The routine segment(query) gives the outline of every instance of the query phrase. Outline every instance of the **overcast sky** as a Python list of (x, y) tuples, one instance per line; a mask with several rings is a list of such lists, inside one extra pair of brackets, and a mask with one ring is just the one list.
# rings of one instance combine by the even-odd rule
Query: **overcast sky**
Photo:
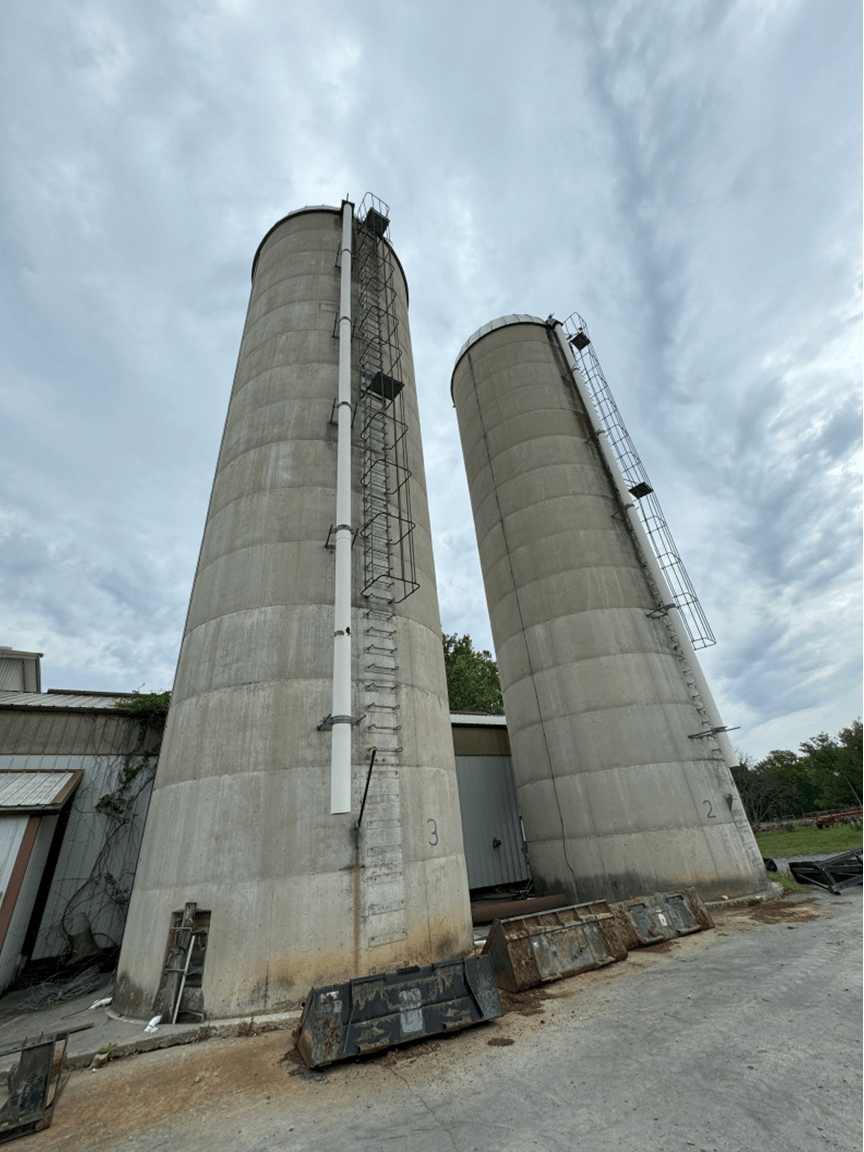
[(756, 756), (844, 726), (860, 713), (861, 6), (858, 0), (518, 0), (301, 4), (294, 0), (6, 0), (1, 8), (0, 413), (0, 644), (44, 652), (44, 687), (160, 690), (171, 685), (248, 298), (251, 259), (266, 230), (289, 210), (373, 191), (391, 205), (393, 240), (407, 274), (443, 628), (492, 643), (449, 381), (457, 350), (476, 327), (504, 313), (581, 314), (717, 637), (702, 661), (736, 745)]

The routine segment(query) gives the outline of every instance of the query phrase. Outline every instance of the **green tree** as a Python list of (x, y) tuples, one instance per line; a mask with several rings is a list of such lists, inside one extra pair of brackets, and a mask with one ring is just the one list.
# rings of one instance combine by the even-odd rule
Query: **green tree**
[(835, 738), (823, 732), (799, 745), (803, 760), (807, 763), (809, 773), (817, 790), (817, 809), (856, 807), (861, 805), (862, 787), (862, 724), (860, 719), (856, 719), (849, 728), (841, 729)]
[(757, 827), (767, 821), (798, 813), (802, 809), (797, 772), (798, 758), (795, 753), (783, 750), (775, 750), (754, 766), (748, 757), (739, 753), (739, 765), (731, 770), (750, 823)]
[(503, 702), (496, 664), (488, 650), (475, 651), (470, 636), (446, 635), (442, 636), (450, 709), (454, 711), (478, 712), (499, 715), (503, 714)]
[(750, 821), (756, 825), (787, 816), (828, 809), (860, 806), (862, 791), (862, 725), (859, 719), (833, 737), (823, 732), (800, 745), (801, 756), (789, 750), (773, 750), (754, 766), (746, 755), (740, 755), (740, 765), (733, 769), (733, 775)]

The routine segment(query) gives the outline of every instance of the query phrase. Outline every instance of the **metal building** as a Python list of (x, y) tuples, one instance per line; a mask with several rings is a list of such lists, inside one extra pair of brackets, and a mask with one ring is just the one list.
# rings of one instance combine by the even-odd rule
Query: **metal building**
[(122, 953), (115, 1004), (127, 1013), (148, 1016), (164, 981), (169, 930), (188, 903), (210, 918), (202, 981), (203, 1013), (212, 1017), (297, 1004), (313, 985), (457, 955), (472, 946), (470, 915), (408, 322), (408, 286), (390, 241), (387, 205), (369, 198), (355, 214), (354, 206), (305, 208), (282, 219), (264, 238), (253, 261), (252, 290)]
[(85, 915), (100, 948), (120, 946), (149, 802), (158, 733), (142, 741), (138, 720), (115, 707), (122, 694), (51, 691), (44, 693), (0, 690), (0, 991), (24, 963), (65, 956), (76, 915)]
[(540, 892), (564, 890), (571, 900), (616, 899), (693, 883), (706, 900), (766, 890), (767, 876), (729, 771), (730, 745), (698, 666), (682, 615), (634, 509), (645, 489), (625, 487), (561, 324), (526, 315), (512, 315), (483, 326), (462, 347), (451, 378), (533, 878)]
[(530, 877), (505, 716), (472, 713), (451, 713), (451, 721), (469, 887), (472, 891), (527, 883)]
[(41, 667), (40, 660), (43, 653), (27, 652), (13, 649), (9, 646), (0, 646), (0, 692), (20, 692), (37, 693), (41, 692)]

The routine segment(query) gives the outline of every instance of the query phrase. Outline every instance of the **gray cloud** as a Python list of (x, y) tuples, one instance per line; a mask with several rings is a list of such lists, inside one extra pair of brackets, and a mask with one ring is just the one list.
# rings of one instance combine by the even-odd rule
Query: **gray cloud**
[(740, 745), (756, 753), (849, 723), (861, 688), (856, 633), (860, 343), (860, 10), (816, 3), (580, 3), (482, 4), (305, 6), (267, 1), (183, 5), (85, 0), (75, 6), (14, 2), (0, 13), (0, 91), (11, 114), (0, 131), (0, 338), (4, 447), (0, 462), (0, 641), (46, 651), (46, 683), (72, 687), (164, 687), (172, 677), (246, 305), (252, 256), (263, 234), (286, 210), (372, 189), (391, 203), (395, 243), (407, 272), (443, 625), (492, 646), (448, 381), (458, 347), (477, 326), (504, 312), (581, 312), (720, 641), (704, 663)]

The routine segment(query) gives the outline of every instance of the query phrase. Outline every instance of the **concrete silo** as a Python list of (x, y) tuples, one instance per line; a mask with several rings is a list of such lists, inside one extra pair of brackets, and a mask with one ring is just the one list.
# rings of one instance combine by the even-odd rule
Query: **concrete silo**
[(469, 339), (456, 361), (452, 383), (532, 872), (542, 891), (564, 891), (572, 901), (622, 897), (694, 884), (706, 900), (766, 890), (767, 876), (729, 770), (734, 755), (700, 670), (682, 618), (633, 507), (645, 489), (625, 487), (560, 323), (520, 314), (488, 323)]
[(356, 215), (352, 206), (307, 208), (285, 217), (266, 234), (254, 259), (251, 296), (119, 967), (116, 1006), (143, 1017), (165, 993), (170, 928), (190, 903), (207, 933), (197, 1010), (215, 1017), (298, 1003), (313, 985), (458, 955), (472, 946), (470, 915), (408, 322), (408, 284), (388, 239), (387, 206), (373, 200)]

